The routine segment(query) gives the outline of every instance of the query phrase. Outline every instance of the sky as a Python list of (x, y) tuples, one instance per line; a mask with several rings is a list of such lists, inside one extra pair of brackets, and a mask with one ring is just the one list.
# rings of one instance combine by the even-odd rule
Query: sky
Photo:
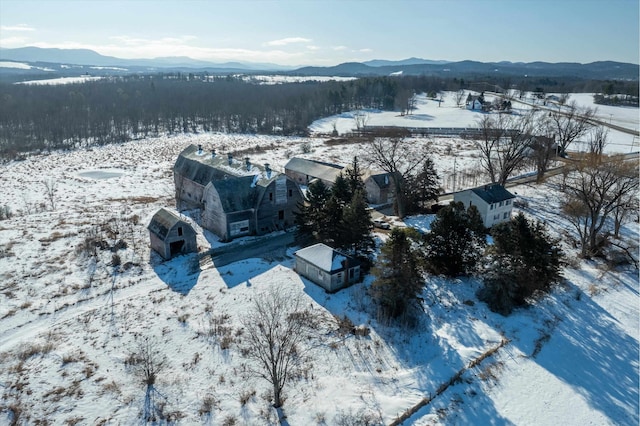
[(273, 63), (292, 66), (311, 65), (329, 66), (345, 62), (379, 59), (398, 60), (414, 57), (435, 60), (457, 61), (461, 60), (529, 62), (589, 62), (609, 60), (639, 64), (640, 60), (639, 0), (322, 0), (277, 1), (273, 0), (235, 1), (211, 0), (140, 0), (118, 1), (0, 0), (0, 48), (13, 48), (26, 46), (91, 49), (101, 54), (123, 58), (146, 58), (182, 56), (215, 62), (231, 61)]

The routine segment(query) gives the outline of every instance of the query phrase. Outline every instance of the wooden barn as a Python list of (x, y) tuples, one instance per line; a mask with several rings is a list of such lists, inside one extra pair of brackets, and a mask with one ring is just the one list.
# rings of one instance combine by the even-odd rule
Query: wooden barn
[(359, 261), (324, 244), (319, 243), (294, 252), (295, 264), (294, 268), (296, 272), (322, 287), (329, 292), (335, 292), (353, 283), (357, 282), (360, 278), (360, 263)]
[(259, 165), (251, 163), (248, 157), (239, 162), (230, 155), (220, 156), (213, 151), (205, 153), (200, 146), (191, 145), (181, 152), (174, 166), (174, 178), (178, 208), (201, 209), (202, 226), (218, 235), (224, 242), (245, 235), (260, 235), (294, 226), (297, 205), (303, 201), (303, 195), (297, 183), (286, 176), (271, 169), (269, 164)]
[(196, 233), (190, 224), (180, 218), (180, 217), (166, 209), (162, 208), (155, 213), (148, 226), (150, 237), (151, 248), (160, 254), (166, 260), (180, 254), (197, 252)]
[[(301, 185), (308, 185), (313, 179), (320, 179), (328, 187), (333, 186), (336, 178), (344, 170), (344, 166), (313, 160), (294, 157), (285, 165), (285, 174)], [(392, 174), (381, 171), (369, 169), (365, 169), (362, 178), (365, 186), (367, 201), (372, 204), (384, 204), (393, 202), (393, 195)]]

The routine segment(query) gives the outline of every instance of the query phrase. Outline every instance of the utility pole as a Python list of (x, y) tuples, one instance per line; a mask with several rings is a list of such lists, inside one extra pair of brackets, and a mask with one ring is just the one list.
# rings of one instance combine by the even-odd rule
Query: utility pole
[(457, 157), (454, 156), (454, 161), (453, 178), (453, 191), (451, 192), (455, 192), (456, 190), (456, 163)]

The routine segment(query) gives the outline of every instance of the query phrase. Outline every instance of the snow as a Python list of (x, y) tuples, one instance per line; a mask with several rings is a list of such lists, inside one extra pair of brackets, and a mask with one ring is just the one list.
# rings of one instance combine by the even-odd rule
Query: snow
[(40, 85), (55, 85), (72, 84), (81, 83), (94, 80), (102, 79), (104, 77), (84, 75), (83, 76), (71, 77), (61, 77), (52, 79), (34, 80), (27, 81), (21, 82), (15, 84)]
[(0, 61), (0, 68), (7, 68), (26, 69), (30, 69), (33, 68), (29, 65), (24, 63), (14, 62), (4, 61)]
[[(435, 391), (482, 354), (498, 345), (506, 338), (509, 342), (477, 367), (472, 368), (403, 424), (638, 425), (640, 283), (636, 269), (610, 269), (600, 261), (576, 260), (572, 229), (558, 212), (559, 192), (553, 179), (540, 186), (522, 185), (511, 189), (530, 205), (524, 212), (528, 217), (545, 221), (552, 235), (560, 237), (570, 261), (563, 271), (567, 281), (528, 309), (519, 309), (506, 318), (492, 312), (474, 295), (481, 285), (477, 278), (451, 280), (428, 276), (423, 294), (425, 312), (414, 329), (379, 322), (365, 292), (373, 277), (332, 295), (292, 271), (294, 249), (243, 260), (220, 268), (199, 263), (198, 254), (186, 255), (164, 262), (149, 249), (146, 225), (158, 208), (175, 205), (171, 168), (179, 152), (191, 143), (222, 153), (258, 146), (267, 148), (251, 159), (255, 164), (268, 163), (280, 171), (291, 155), (345, 164), (363, 148), (357, 144), (327, 145), (323, 139), (201, 133), (197, 135), (166, 136), (115, 145), (32, 156), (0, 166), (0, 206), (8, 205), (15, 215), (0, 224), (0, 424), (12, 423), (8, 406), (22, 407), (22, 420), (29, 425), (43, 419), (58, 425), (75, 419), (82, 424), (131, 424), (139, 422), (144, 403), (144, 386), (124, 362), (140, 337), (150, 337), (170, 362), (156, 384), (166, 410), (182, 413), (180, 424), (219, 424), (232, 417), (240, 424), (278, 424), (276, 412), (269, 406), (267, 383), (246, 373), (248, 360), (242, 357), (240, 323), (253, 301), (274, 285), (301, 295), (323, 322), (318, 336), (323, 344), (309, 347), (308, 370), (286, 386), (284, 410), (289, 424), (335, 424), (349, 415), (369, 415), (385, 425)], [(478, 154), (467, 141), (445, 138), (411, 138), (410, 143), (429, 144), (437, 170), (446, 181), (455, 161), (458, 172), (477, 169)], [(95, 225), (119, 227), (129, 246), (117, 253), (131, 268), (114, 273), (111, 250), (100, 250), (97, 262), (81, 252), (84, 238)], [(445, 105), (451, 100), (447, 96), (442, 107), (423, 97), (421, 113), (458, 125), (478, 113)], [(251, 241), (249, 237), (227, 245), (199, 227), (196, 213), (192, 215), (201, 255), (210, 248), (222, 249)], [(334, 317), (348, 316), (354, 324), (370, 327), (370, 336), (337, 335)], [(621, 238), (637, 247), (640, 231), (638, 222), (624, 224)], [(212, 332), (214, 319), (231, 328), (229, 349), (222, 349), (223, 335)], [(433, 216), (409, 217), (404, 224), (426, 231)], [(43, 180), (56, 183), (56, 210), (51, 209), (44, 188)], [(395, 113), (370, 113), (382, 123), (411, 121)], [(207, 396), (213, 397), (212, 411), (205, 410)], [(473, 184), (473, 179), (459, 179), (458, 186)], [(318, 126), (331, 129), (329, 120)]]
[(268, 84), (273, 85), (273, 84), (296, 83), (310, 82), (347, 81), (355, 80), (356, 77), (325, 76), (300, 76), (278, 75), (241, 75), (244, 80), (249, 81), (256, 81), (262, 84)]

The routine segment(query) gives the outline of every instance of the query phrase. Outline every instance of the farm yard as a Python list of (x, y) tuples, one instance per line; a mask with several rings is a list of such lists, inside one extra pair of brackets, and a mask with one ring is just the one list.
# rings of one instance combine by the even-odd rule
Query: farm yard
[[(74, 151), (34, 155), (3, 165), (0, 171), (1, 204), (11, 207), (12, 216), (0, 223), (0, 423), (8, 423), (18, 415), (21, 423), (84, 424), (131, 424), (140, 420), (152, 400), (166, 420), (184, 424), (278, 424), (283, 412), (289, 424), (390, 424), (415, 406), (415, 413), (402, 424), (600, 424), (637, 425), (639, 420), (639, 272), (631, 266), (616, 268), (601, 260), (579, 260), (571, 226), (560, 213), (559, 181), (550, 179), (540, 185), (526, 184), (513, 187), (525, 216), (545, 222), (552, 236), (560, 237), (569, 261), (563, 270), (565, 282), (532, 306), (506, 317), (493, 313), (475, 296), (482, 282), (475, 278), (450, 280), (428, 275), (422, 295), (424, 314), (413, 327), (379, 321), (367, 292), (373, 277), (332, 295), (292, 271), (294, 249), (239, 261), (225, 266), (202, 265), (196, 253), (165, 261), (149, 249), (148, 222), (159, 208), (175, 206), (172, 166), (179, 153), (191, 143), (224, 152), (242, 152), (258, 164), (268, 163), (280, 171), (292, 156), (344, 164), (365, 149), (361, 144), (325, 143), (330, 139), (312, 134), (353, 131), (355, 112), (314, 122), (309, 138), (207, 133), (161, 137)], [(253, 361), (246, 357), (246, 336), (243, 322), (253, 302), (267, 296), (274, 287), (301, 298), (314, 316), (317, 332), (299, 347), (303, 366), (285, 389), (283, 411), (272, 408), (269, 383), (252, 375)], [(406, 143), (428, 144), (445, 192), (485, 183), (476, 148), (468, 139), (414, 138)], [(369, 124), (426, 127), (473, 127), (482, 114), (455, 107), (449, 93), (443, 105), (421, 96), (412, 115), (367, 111)], [(148, 342), (163, 364), (150, 395), (132, 354)], [(199, 251), (247, 243), (251, 236), (226, 244), (200, 226), (197, 215), (183, 217), (196, 228)], [(610, 150), (625, 153), (638, 150), (638, 138), (612, 130)], [(637, 253), (640, 228), (637, 220), (623, 225), (620, 238)], [(614, 109), (623, 112), (607, 118), (627, 128), (638, 129), (638, 110)], [(433, 216), (407, 217), (404, 224), (426, 230)], [(360, 325), (371, 331), (364, 337), (347, 330)], [(575, 95), (577, 102), (590, 102), (585, 96)], [(376, 238), (379, 244), (387, 235), (378, 231)]]

